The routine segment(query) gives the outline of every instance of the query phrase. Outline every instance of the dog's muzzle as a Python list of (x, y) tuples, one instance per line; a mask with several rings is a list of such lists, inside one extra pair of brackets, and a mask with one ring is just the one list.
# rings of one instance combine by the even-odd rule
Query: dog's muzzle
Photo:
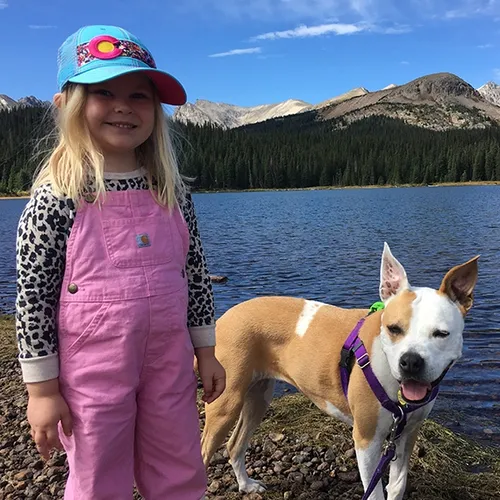
[(454, 360), (449, 364), (438, 378), (432, 382), (418, 380), (425, 367), (425, 360), (419, 355), (413, 352), (409, 352), (402, 355), (399, 363), (402, 379), (399, 381), (400, 385), (398, 396), (400, 403), (413, 404), (420, 404), (425, 403), (426, 399), (430, 396), (432, 389), (436, 387), (443, 379), (446, 374), (453, 364)]

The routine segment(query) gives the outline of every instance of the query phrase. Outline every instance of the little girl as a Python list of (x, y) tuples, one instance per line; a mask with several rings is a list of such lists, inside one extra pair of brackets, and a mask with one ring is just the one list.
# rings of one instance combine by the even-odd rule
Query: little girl
[(214, 356), (215, 335), (213, 295), (191, 197), (180, 176), (161, 104), (181, 105), (187, 101), (182, 85), (168, 74), (157, 69), (151, 53), (133, 34), (113, 26), (88, 26), (71, 35), (59, 48), (58, 94), (54, 96), (59, 133), (57, 145), (35, 179), (32, 196), (19, 221), (17, 248), (18, 289), (17, 304), (17, 332), (21, 367), (29, 395), (28, 418), (35, 443), (43, 457), (48, 458), (51, 449), (65, 447), (69, 469), (65, 500), (123, 500), (132, 498), (133, 482), (146, 500), (197, 500), (205, 496), (206, 477), (201, 455), (193, 360), (195, 354), (204, 389), (204, 402), (212, 402), (225, 390), (225, 371)]

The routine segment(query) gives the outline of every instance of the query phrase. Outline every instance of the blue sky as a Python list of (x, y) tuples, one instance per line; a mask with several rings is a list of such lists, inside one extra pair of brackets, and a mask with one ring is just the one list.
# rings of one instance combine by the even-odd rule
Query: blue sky
[(143, 40), (155, 57), (158, 67), (169, 71), (185, 85), (190, 103), (201, 99), (247, 106), (281, 101), (291, 98), (317, 103), (359, 86), (373, 91), (392, 83), (401, 84), (426, 74), (445, 71), (454, 73), (476, 87), (490, 80), (500, 82), (500, 0), (143, 0), (139, 1), (123, 0), (0, 0), (0, 40), (2, 68), (0, 72), (0, 92), (16, 99), (26, 95), (34, 95), (42, 99), (50, 99), (56, 90), (56, 49), (66, 37), (85, 24), (112, 24), (124, 27)]

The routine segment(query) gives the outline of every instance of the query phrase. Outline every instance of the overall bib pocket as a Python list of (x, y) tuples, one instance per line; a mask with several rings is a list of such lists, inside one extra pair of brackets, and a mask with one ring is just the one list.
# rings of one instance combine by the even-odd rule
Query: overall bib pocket
[(129, 268), (160, 265), (170, 263), (174, 248), (171, 226), (171, 222), (159, 215), (151, 217), (138, 217), (126, 219), (102, 220), (102, 229), (108, 255), (113, 265), (118, 268)]

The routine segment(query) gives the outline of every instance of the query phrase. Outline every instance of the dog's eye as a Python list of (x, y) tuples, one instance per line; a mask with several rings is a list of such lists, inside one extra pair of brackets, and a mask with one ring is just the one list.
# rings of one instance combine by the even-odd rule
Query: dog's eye
[(392, 335), (399, 335), (403, 334), (403, 330), (402, 329), (399, 325), (395, 324), (393, 325), (388, 325), (387, 328)]
[(433, 332), (433, 336), (436, 337), (441, 338), (445, 338), (449, 336), (451, 334), (447, 331), (443, 330), (436, 330)]

